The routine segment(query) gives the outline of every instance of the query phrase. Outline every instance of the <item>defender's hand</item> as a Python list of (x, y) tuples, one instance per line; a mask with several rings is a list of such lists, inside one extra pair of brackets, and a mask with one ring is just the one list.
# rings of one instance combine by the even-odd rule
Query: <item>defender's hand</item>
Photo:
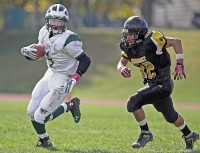
[(174, 77), (174, 80), (178, 79), (177, 80), (184, 78), (183, 77), (186, 79), (186, 76), (183, 63), (183, 59), (181, 58), (182, 59), (177, 59), (177, 64), (173, 73)]
[(122, 67), (120, 70), (121, 75), (125, 78), (130, 78), (131, 76), (131, 69), (127, 67)]
[(37, 59), (37, 53), (36, 52), (38, 51), (34, 48), (32, 47), (36, 44), (32, 44), (32, 45), (25, 47), (21, 48), (21, 51), (22, 55), (23, 55), (30, 58), (34, 60)]

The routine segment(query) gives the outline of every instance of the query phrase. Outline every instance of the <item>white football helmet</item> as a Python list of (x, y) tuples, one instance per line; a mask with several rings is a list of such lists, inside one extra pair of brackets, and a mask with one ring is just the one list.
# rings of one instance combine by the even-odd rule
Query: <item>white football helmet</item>
[(50, 6), (46, 13), (45, 17), (46, 21), (46, 27), (48, 31), (49, 31), (51, 35), (59, 34), (63, 32), (67, 29), (67, 24), (69, 20), (69, 15), (68, 11), (63, 5), (59, 4), (55, 4), (51, 6)]

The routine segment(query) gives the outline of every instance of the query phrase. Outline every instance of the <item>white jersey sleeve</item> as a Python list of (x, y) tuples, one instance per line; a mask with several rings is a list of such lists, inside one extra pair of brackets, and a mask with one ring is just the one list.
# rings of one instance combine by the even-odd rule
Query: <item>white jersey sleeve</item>
[(69, 55), (70, 55), (74, 58), (78, 57), (83, 51), (82, 46), (82, 42), (80, 38), (77, 34), (72, 34), (70, 35), (69, 35), (65, 42), (64, 47), (64, 51), (69, 53)]

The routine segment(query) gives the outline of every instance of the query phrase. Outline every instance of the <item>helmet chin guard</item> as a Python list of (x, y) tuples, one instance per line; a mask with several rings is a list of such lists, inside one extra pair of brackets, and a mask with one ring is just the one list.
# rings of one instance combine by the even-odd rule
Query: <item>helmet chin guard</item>
[(63, 5), (59, 4), (55, 4), (51, 6), (47, 11), (45, 16), (46, 22), (46, 27), (47, 29), (50, 33), (50, 35), (54, 35), (62, 33), (67, 29), (67, 24), (69, 20), (69, 15), (68, 11)]

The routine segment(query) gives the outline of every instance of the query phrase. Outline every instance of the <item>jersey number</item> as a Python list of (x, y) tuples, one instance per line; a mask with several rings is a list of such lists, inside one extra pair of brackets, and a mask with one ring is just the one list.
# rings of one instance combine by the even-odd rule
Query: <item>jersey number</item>
[(46, 55), (47, 57), (47, 63), (49, 67), (53, 67), (54, 62), (53, 62), (52, 58), (49, 57), (49, 53), (48, 51)]
[(156, 73), (152, 72), (154, 71), (154, 65), (150, 62), (146, 62), (148, 61), (141, 63), (140, 66), (140, 71), (142, 74), (144, 78), (148, 79), (152, 79), (156, 77)]

